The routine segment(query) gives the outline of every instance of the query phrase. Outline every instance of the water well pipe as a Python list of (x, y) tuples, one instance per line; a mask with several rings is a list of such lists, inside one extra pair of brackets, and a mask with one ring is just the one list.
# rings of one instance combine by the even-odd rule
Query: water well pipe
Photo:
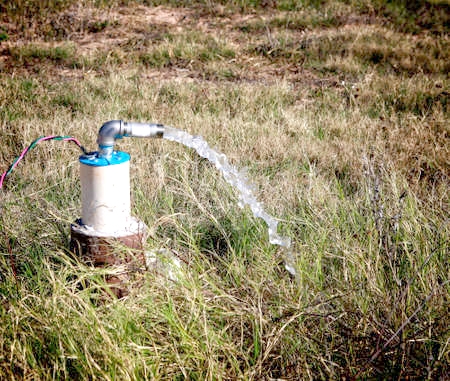
[(124, 137), (148, 137), (150, 138), (163, 137), (164, 131), (164, 126), (161, 124), (133, 122), (127, 122), (120, 120), (112, 120), (103, 124), (99, 130), (97, 142), (99, 146), (99, 156), (101, 157), (108, 158), (112, 156), (114, 144), (116, 139), (120, 139)]
[(121, 120), (112, 120), (103, 124), (99, 130), (97, 142), (99, 146), (99, 151), (80, 156), (80, 167), (82, 206), (82, 225), (88, 226), (99, 234), (115, 236), (128, 234), (129, 230), (134, 230), (134, 220), (130, 214), (130, 157), (128, 153), (114, 150), (115, 140), (125, 137), (147, 137), (151, 138), (162, 137), (164, 133), (164, 126), (160, 124), (132, 122), (125, 122)]

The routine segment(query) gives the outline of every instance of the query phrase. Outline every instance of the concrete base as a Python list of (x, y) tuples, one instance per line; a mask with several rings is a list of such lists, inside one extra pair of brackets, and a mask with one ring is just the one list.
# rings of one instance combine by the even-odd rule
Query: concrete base
[(146, 269), (146, 259), (144, 253), (144, 247), (147, 236), (147, 227), (143, 222), (133, 218), (127, 228), (122, 231), (109, 234), (98, 232), (87, 226), (82, 224), (80, 220), (71, 225), (71, 233), (70, 250), (77, 256), (84, 261), (91, 264), (96, 267), (112, 267), (116, 270), (114, 275), (108, 275), (106, 278), (107, 283), (110, 284), (110, 291), (119, 298), (128, 295), (128, 287), (133, 274)]
[(182, 272), (182, 264), (180, 260), (174, 253), (167, 249), (162, 248), (162, 249), (153, 250), (145, 252), (145, 257), (147, 269), (152, 270), (166, 277), (170, 281), (174, 282), (178, 281)]

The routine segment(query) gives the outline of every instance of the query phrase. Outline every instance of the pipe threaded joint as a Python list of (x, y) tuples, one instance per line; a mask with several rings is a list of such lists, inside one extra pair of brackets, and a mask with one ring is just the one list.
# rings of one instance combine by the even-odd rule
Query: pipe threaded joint
[(103, 124), (100, 129), (98, 135), (97, 142), (99, 146), (99, 155), (105, 157), (109, 157), (112, 153), (115, 142), (116, 139), (120, 139), (124, 137), (163, 137), (164, 131), (164, 126), (161, 124), (148, 123), (130, 122), (125, 122), (121, 120), (112, 120)]

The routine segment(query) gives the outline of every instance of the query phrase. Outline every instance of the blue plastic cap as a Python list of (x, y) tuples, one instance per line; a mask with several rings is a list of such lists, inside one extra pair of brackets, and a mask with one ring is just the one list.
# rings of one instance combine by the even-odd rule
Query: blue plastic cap
[(95, 153), (80, 156), (79, 159), (80, 163), (91, 166), (95, 166), (97, 167), (121, 164), (130, 160), (130, 156), (128, 153), (120, 151), (113, 151), (112, 155), (108, 158), (99, 156), (98, 152), (93, 152)]

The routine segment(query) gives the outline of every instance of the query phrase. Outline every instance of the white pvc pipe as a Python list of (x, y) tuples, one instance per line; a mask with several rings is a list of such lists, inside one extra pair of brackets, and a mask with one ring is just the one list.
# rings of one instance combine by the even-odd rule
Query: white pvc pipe
[(119, 164), (100, 166), (92, 166), (80, 163), (80, 168), (82, 204), (82, 223), (99, 232), (113, 235), (118, 232), (125, 230), (130, 222), (131, 209), (130, 204), (130, 176), (129, 172), (130, 164), (129, 160)]

